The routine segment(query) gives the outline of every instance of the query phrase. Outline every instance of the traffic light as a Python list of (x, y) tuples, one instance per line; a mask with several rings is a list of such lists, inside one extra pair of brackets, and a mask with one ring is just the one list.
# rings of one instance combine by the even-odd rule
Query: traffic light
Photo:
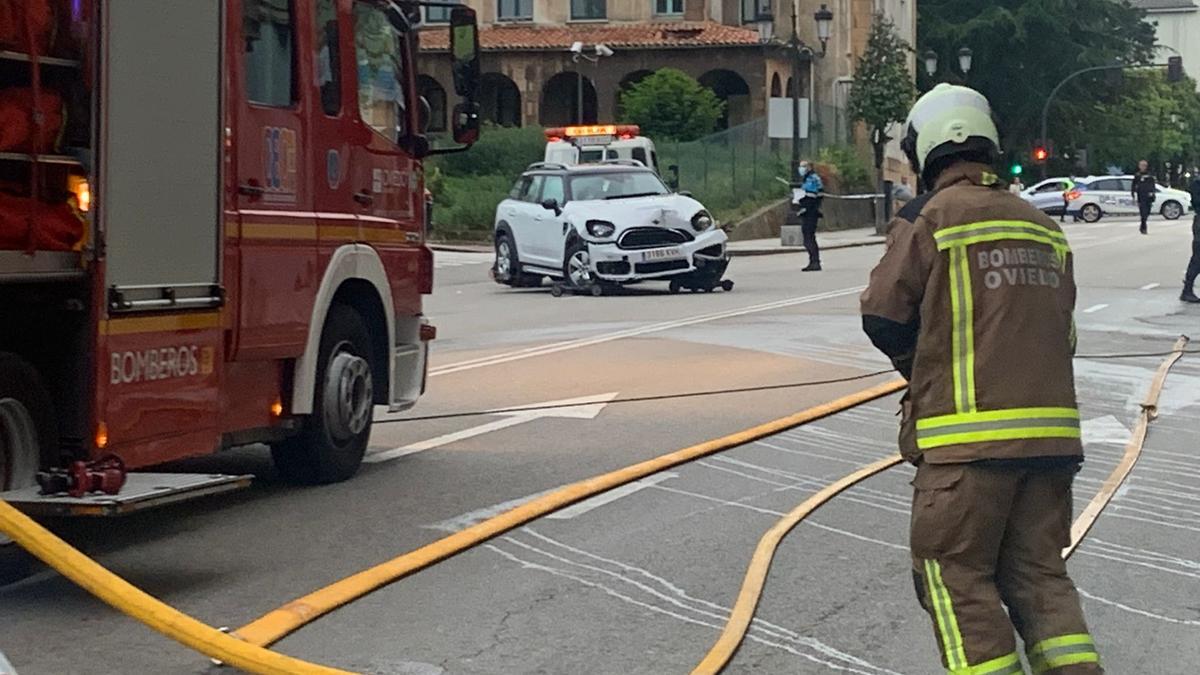
[(1035, 146), (1032, 152), (1032, 157), (1035, 162), (1042, 163), (1048, 159), (1050, 154), (1048, 148), (1040, 144)]
[(1020, 176), (1023, 172), (1023, 166), (1019, 163), (1015, 163), (1010, 167), (1011, 174), (1015, 177)]
[(1167, 67), (1167, 78), (1168, 82), (1176, 83), (1182, 81), (1184, 76), (1183, 65), (1183, 61), (1181, 56), (1173, 56), (1168, 58)]

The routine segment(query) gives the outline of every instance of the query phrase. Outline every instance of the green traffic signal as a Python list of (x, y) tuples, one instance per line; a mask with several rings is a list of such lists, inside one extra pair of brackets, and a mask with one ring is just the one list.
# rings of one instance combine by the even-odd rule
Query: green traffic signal
[(1014, 164), (1011, 168), (1011, 172), (1013, 176), (1017, 176), (1021, 175), (1023, 171), (1023, 167), (1019, 164)]

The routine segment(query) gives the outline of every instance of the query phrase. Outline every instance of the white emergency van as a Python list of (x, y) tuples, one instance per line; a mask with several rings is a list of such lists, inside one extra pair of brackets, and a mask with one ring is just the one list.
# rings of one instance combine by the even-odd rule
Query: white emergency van
[(545, 130), (547, 141), (544, 158), (544, 162), (568, 166), (597, 163), (614, 160), (634, 160), (660, 173), (657, 152), (653, 143), (649, 138), (641, 136), (639, 127), (635, 125), (591, 125), (553, 128)]

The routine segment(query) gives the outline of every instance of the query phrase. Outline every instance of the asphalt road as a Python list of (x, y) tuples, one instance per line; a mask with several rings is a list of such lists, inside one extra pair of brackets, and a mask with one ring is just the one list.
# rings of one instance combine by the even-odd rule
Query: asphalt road
[[(619, 296), (552, 298), (546, 290), (511, 291), (488, 282), (486, 255), (439, 254), (437, 290), (427, 306), (440, 331), (429, 393), (412, 415), (432, 415), (594, 397), (595, 406), (547, 416), (487, 416), (377, 425), (371, 463), (350, 483), (304, 490), (275, 482), (264, 450), (248, 449), (190, 463), (188, 469), (259, 473), (255, 487), (238, 495), (105, 522), (56, 522), (54, 529), (114, 571), (173, 605), (215, 626), (236, 626), (315, 588), (443, 536), (554, 487), (773, 419), (879, 381), (635, 404), (603, 403), (618, 398), (842, 377), (887, 368), (858, 329), (857, 294), (882, 248), (829, 251), (822, 274), (801, 274), (802, 254), (736, 259), (729, 273), (738, 283), (733, 293), (669, 295), (657, 284), (642, 284)], [(677, 469), (546, 518), (362, 599), (283, 640), (279, 650), (319, 662), (368, 673), (674, 673), (690, 671), (717, 637), (757, 540), (775, 520), (825, 483), (894, 450), (896, 401), (885, 400)], [(913, 596), (906, 544), (910, 470), (901, 466), (842, 495), (795, 531), (781, 547), (749, 639), (727, 672), (738, 673), (937, 673), (933, 635)], [(1070, 564), (1110, 673), (1191, 673), (1200, 668), (1200, 471), (1196, 464), (1196, 417), (1200, 409), (1200, 356), (1175, 366), (1142, 461)], [(1189, 224), (1156, 222), (1146, 238), (1127, 220), (1068, 226), (1081, 286), (1078, 317), (1082, 353), (1166, 350), (1180, 333), (1200, 333), (1200, 309), (1178, 303), (1178, 285), (1188, 251)], [(0, 647), (21, 674), (205, 672), (206, 660), (115, 613), (52, 573), (35, 569), (26, 579), (0, 588)], [(1089, 459), (1077, 482), (1076, 502), (1085, 504), (1117, 462), (1159, 358), (1122, 361), (1082, 360), (1077, 373)]]

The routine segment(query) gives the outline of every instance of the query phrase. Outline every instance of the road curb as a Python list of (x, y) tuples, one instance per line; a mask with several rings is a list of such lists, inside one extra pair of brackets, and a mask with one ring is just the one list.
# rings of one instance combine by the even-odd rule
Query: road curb
[(434, 244), (432, 243), (427, 245), (431, 250), (447, 252), (474, 253), (492, 253), (492, 248), (485, 246), (477, 246), (442, 244)]

